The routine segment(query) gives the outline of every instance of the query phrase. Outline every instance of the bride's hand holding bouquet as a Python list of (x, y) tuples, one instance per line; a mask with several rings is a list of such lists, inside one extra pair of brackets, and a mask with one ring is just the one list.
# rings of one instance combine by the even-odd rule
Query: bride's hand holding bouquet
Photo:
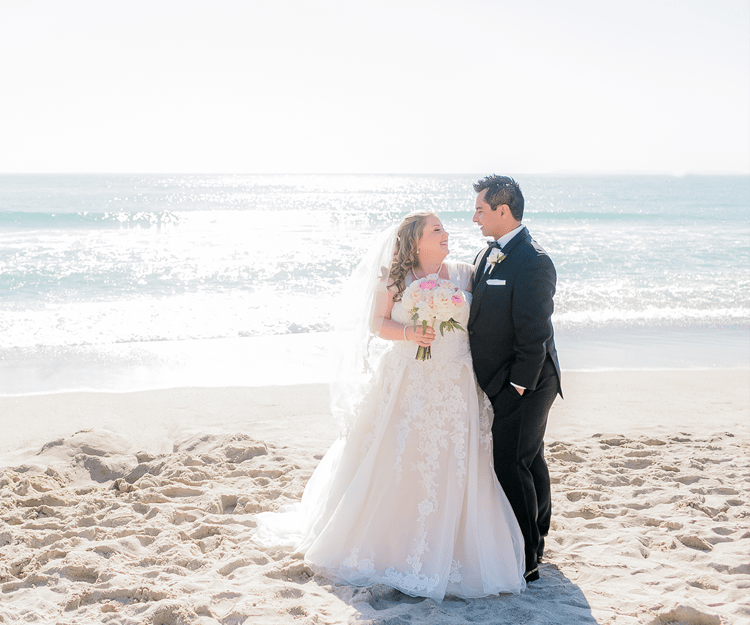
[[(402, 302), (405, 309), (409, 311), (415, 328), (421, 325), (424, 333), (428, 327), (434, 328), (437, 323), (442, 336), (445, 331), (465, 330), (456, 320), (460, 315), (462, 308), (468, 304), (463, 292), (449, 280), (441, 279), (438, 274), (431, 274), (423, 278), (416, 280), (407, 287), (402, 296)], [(424, 360), (431, 358), (431, 346), (419, 346), (415, 359)]]

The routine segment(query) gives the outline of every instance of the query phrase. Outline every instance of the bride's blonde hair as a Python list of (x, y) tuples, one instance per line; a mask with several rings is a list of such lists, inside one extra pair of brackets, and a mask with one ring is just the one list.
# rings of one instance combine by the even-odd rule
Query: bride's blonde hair
[(389, 276), (390, 282), (388, 288), (395, 287), (397, 291), (393, 299), (398, 302), (406, 288), (405, 280), (408, 272), (418, 266), (419, 262), (417, 246), (423, 234), (427, 218), (435, 214), (425, 211), (410, 213), (403, 220), (398, 229), (397, 238)]

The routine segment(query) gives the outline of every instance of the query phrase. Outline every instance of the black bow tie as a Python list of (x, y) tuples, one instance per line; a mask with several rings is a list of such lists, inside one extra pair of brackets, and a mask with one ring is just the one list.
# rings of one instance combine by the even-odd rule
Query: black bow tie
[(502, 251), (502, 246), (496, 241), (492, 241), (487, 243), (490, 248), (496, 248), (501, 251)]

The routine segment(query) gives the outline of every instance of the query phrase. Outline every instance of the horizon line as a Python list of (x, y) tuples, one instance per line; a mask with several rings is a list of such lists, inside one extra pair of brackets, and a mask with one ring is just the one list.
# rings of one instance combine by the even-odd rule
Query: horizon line
[[(25, 175), (29, 176), (42, 175), (190, 175), (245, 176), (467, 176), (488, 175), (475, 172), (316, 172), (312, 171), (304, 172), (244, 172), (220, 171), (216, 172), (208, 171), (170, 171), (8, 171), (0, 172), (0, 176)], [(507, 174), (513, 176), (657, 176), (677, 177), (700, 176), (750, 176), (750, 171), (722, 170), (700, 170), (679, 172), (660, 170), (556, 170), (544, 172), (516, 172)]]

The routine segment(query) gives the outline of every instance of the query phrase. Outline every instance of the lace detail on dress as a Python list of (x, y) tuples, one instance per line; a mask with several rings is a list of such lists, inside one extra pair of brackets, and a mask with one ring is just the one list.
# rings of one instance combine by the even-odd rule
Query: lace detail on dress
[(462, 580), (462, 576), (460, 570), (462, 567), (461, 563), (457, 560), (454, 559), (451, 564), (451, 571), (449, 577), (449, 582), (455, 584), (459, 584)]
[(454, 445), (454, 455), (457, 460), (456, 476), (459, 488), (462, 490), (465, 484), (466, 470), (464, 459), (466, 458), (465, 446), (465, 442), (469, 432), (468, 427), (465, 420), (457, 418), (457, 413), (453, 413), (453, 432), (451, 438)]
[(491, 430), (494, 413), (490, 400), (477, 384), (477, 392), (479, 399), (479, 415), (480, 443), (485, 451), (492, 457), (493, 442)]
[(344, 567), (352, 571), (356, 571), (358, 573), (372, 574), (375, 570), (374, 561), (374, 553), (372, 553), (370, 558), (364, 559), (359, 559), (359, 548), (354, 547), (347, 558), (342, 563)]
[(438, 586), (440, 582), (439, 576), (428, 577), (422, 574), (408, 573), (400, 573), (392, 567), (385, 571), (385, 580), (389, 585), (412, 594), (428, 595), (434, 591)]
[[(406, 445), (406, 441), (411, 429), (411, 419), (410, 414), (419, 413), (419, 409), (414, 410), (412, 407), (408, 407), (405, 412), (405, 416), (398, 424), (397, 429), (396, 452), (396, 458), (394, 464), (395, 477), (397, 482), (401, 479), (403, 469), (402, 464), (402, 458)], [(407, 404), (412, 402), (402, 402)]]
[[(422, 496), (417, 505), (416, 531), (412, 549), (406, 560), (412, 574), (416, 576), (411, 583), (416, 583), (422, 568), (422, 556), (430, 549), (427, 530), (428, 518), (441, 508), (438, 493), (438, 477), (441, 467), (441, 455), (447, 451), (455, 458), (455, 476), (459, 490), (464, 489), (466, 474), (465, 458), (469, 429), (466, 418), (468, 406), (461, 387), (452, 380), (460, 378), (460, 368), (464, 365), (442, 360), (430, 361), (415, 361), (408, 366), (406, 372), (408, 382), (400, 406), (403, 415), (396, 425), (396, 458), (394, 466), (397, 481), (401, 479), (404, 471), (415, 472)], [(404, 466), (403, 456), (407, 447), (412, 450), (415, 446), (420, 453), (410, 466)], [(416, 437), (416, 442), (409, 444), (410, 436)]]

